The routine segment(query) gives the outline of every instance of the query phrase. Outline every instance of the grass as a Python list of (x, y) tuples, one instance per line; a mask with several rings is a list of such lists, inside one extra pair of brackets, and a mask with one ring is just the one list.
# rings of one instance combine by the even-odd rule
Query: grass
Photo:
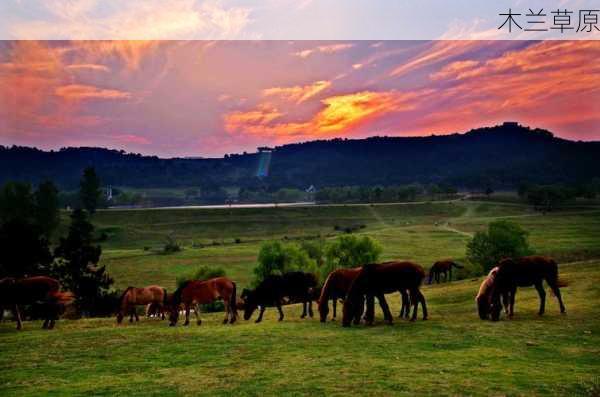
[[(263, 323), (243, 322), (230, 326), (220, 325), (221, 314), (203, 314), (204, 325), (172, 328), (157, 320), (143, 320), (140, 324), (116, 326), (114, 319), (61, 320), (54, 331), (41, 331), (39, 322), (26, 323), (24, 332), (16, 333), (11, 322), (0, 325), (0, 338), (3, 353), (0, 357), (0, 384), (4, 395), (175, 395), (279, 395), (283, 394), (342, 395), (353, 393), (381, 395), (592, 395), (597, 390), (600, 361), (600, 313), (597, 304), (600, 294), (600, 260), (561, 266), (561, 274), (572, 283), (563, 292), (568, 315), (559, 315), (555, 298), (550, 296), (546, 315), (540, 318), (536, 313), (538, 301), (533, 288), (521, 289), (517, 295), (516, 318), (495, 323), (478, 321), (473, 301), (480, 279), (471, 279), (423, 289), (430, 308), (430, 320), (412, 323), (398, 319), (393, 326), (384, 325), (379, 310), (375, 326), (343, 329), (338, 321), (321, 324), (315, 319), (299, 320), (299, 306), (287, 306), (285, 322), (277, 323), (274, 309), (269, 309)], [(399, 310), (399, 296), (389, 296), (393, 311)]]
[[(221, 326), (221, 314), (203, 314), (204, 325), (172, 328), (157, 320), (144, 320), (139, 324), (117, 326), (114, 319), (60, 320), (55, 331), (42, 331), (40, 322), (25, 322), (25, 332), (15, 332), (14, 323), (0, 322), (0, 389), (2, 395), (234, 395), (346, 395), (352, 393), (376, 395), (569, 395), (596, 396), (600, 394), (600, 238), (600, 211), (596, 208), (572, 208), (543, 216), (515, 203), (464, 202), (399, 205), (361, 205), (258, 209), (101, 211), (93, 218), (97, 228), (110, 236), (103, 244), (102, 264), (106, 264), (118, 287), (157, 283), (173, 289), (176, 277), (190, 273), (203, 264), (221, 266), (242, 287), (249, 284), (261, 241), (270, 239), (333, 238), (340, 233), (333, 226), (366, 225), (356, 233), (372, 236), (383, 245), (383, 259), (412, 259), (425, 266), (440, 258), (464, 259), (466, 244), (473, 232), (484, 229), (491, 220), (509, 217), (529, 231), (533, 248), (539, 253), (558, 256), (561, 275), (571, 283), (563, 292), (568, 315), (559, 315), (555, 298), (548, 294), (547, 315), (537, 316), (538, 297), (532, 287), (518, 290), (515, 319), (496, 323), (479, 321), (473, 300), (482, 279), (472, 276), (478, 270), (469, 265), (456, 273), (463, 280), (423, 288), (430, 310), (430, 320), (413, 323), (397, 320), (394, 326), (383, 325), (379, 310), (375, 327), (340, 328), (339, 321), (320, 324), (316, 319), (299, 320), (300, 307), (287, 306), (285, 322), (277, 323), (275, 310), (269, 309), (262, 324), (241, 321), (233, 326)], [(158, 252), (169, 234), (184, 244), (184, 251), (167, 256)], [(399, 311), (399, 296), (388, 297), (394, 311)]]

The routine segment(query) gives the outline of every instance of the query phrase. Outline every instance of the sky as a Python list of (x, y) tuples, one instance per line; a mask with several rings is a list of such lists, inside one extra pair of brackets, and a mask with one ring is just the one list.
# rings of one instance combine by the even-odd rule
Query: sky
[(357, 138), (375, 135), (408, 136), (453, 133), (513, 120), (532, 127), (547, 128), (562, 138), (600, 141), (600, 41), (186, 41), (173, 41), (0, 41), (0, 145), (22, 145), (53, 149), (69, 146), (99, 146), (164, 157), (194, 156), (217, 157), (227, 153), (252, 152), (259, 146), (338, 137)]

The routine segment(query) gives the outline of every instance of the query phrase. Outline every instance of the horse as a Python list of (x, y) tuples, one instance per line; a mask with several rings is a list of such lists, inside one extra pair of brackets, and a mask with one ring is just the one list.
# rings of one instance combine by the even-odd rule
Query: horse
[(440, 283), (440, 277), (442, 273), (444, 275), (444, 279), (448, 282), (452, 280), (452, 268), (454, 267), (460, 269), (464, 268), (464, 266), (458, 264), (453, 261), (449, 260), (441, 260), (443, 261), (438, 261), (433, 264), (430, 269), (429, 274), (428, 284), (432, 284), (433, 278), (438, 283)]
[(19, 305), (41, 304), (46, 316), (42, 328), (45, 329), (53, 329), (60, 312), (62, 306), (73, 301), (74, 295), (70, 292), (60, 292), (60, 283), (56, 279), (44, 276), (36, 276), (20, 279), (16, 279), (11, 277), (5, 278), (0, 280), (0, 306), (4, 311), (4, 307), (10, 307), (17, 321), (17, 330), (22, 330), (22, 323)]
[(178, 321), (180, 304), (183, 304), (185, 311), (185, 326), (189, 325), (189, 316), (191, 307), (194, 306), (197, 325), (201, 325), (201, 320), (199, 316), (199, 305), (211, 303), (222, 298), (225, 306), (225, 317), (222, 324), (233, 323), (237, 320), (236, 283), (225, 277), (217, 277), (206, 280), (191, 280), (187, 281), (174, 292), (170, 304), (170, 326), (175, 326)]
[[(337, 302), (340, 298), (344, 300), (352, 282), (361, 271), (361, 267), (338, 269), (330, 272), (321, 290), (321, 294), (318, 300), (318, 308), (321, 322), (326, 322), (329, 311), (328, 301), (332, 299), (333, 319), (336, 319), (337, 306)], [(359, 316), (357, 320), (361, 320)]]
[(166, 306), (167, 302), (167, 292), (165, 288), (157, 285), (152, 285), (143, 288), (129, 287), (123, 292), (119, 301), (119, 309), (117, 315), (117, 323), (121, 323), (124, 317), (129, 313), (130, 317), (130, 322), (133, 322), (133, 318), (135, 317), (136, 322), (140, 320), (136, 310), (136, 306), (141, 305), (154, 305), (160, 307)]
[(365, 264), (352, 283), (344, 301), (342, 325), (347, 328), (356, 316), (356, 312), (361, 310), (361, 301), (366, 294), (367, 300), (367, 324), (372, 324), (373, 318), (372, 310), (373, 305), (369, 304), (369, 300), (377, 297), (384, 313), (385, 321), (391, 324), (393, 320), (384, 295), (393, 292), (407, 290), (410, 297), (410, 301), (414, 308), (411, 321), (416, 321), (418, 304), (421, 303), (423, 314), (423, 319), (427, 320), (427, 309), (425, 299), (420, 291), (420, 287), (425, 277), (425, 273), (422, 267), (414, 263), (407, 261), (403, 262), (389, 262), (378, 264)]
[(561, 296), (560, 287), (567, 286), (567, 283), (560, 281), (558, 275), (558, 265), (553, 259), (541, 256), (527, 256), (515, 259), (503, 259), (498, 265), (498, 269), (492, 285), (490, 312), (493, 321), (498, 321), (500, 317), (501, 307), (500, 298), (502, 294), (509, 293), (509, 312), (508, 317), (512, 318), (514, 314), (514, 304), (517, 287), (535, 286), (540, 298), (540, 305), (538, 314), (543, 315), (545, 311), (545, 298), (546, 294), (543, 287), (543, 281), (545, 280), (557, 298), (560, 308), (560, 312), (564, 314), (566, 310)]
[[(477, 295), (475, 299), (476, 300), (478, 312), (480, 319), (484, 320), (488, 319), (489, 315), (489, 311), (491, 302), (491, 296), (492, 288), (494, 281), (499, 269), (498, 267), (494, 267), (488, 274), (481, 284)], [(502, 295), (502, 302), (506, 313), (508, 314), (509, 293), (507, 292)]]
[[(244, 301), (244, 319), (249, 320), (256, 309), (260, 306), (260, 313), (255, 323), (261, 322), (267, 306), (276, 306), (279, 312), (279, 321), (284, 320), (284, 314), (281, 307), (286, 296), (291, 301), (302, 302), (304, 306), (311, 301), (312, 292), (317, 286), (317, 280), (315, 275), (311, 273), (297, 272), (289, 272), (282, 275), (268, 275), (254, 290), (244, 289), (241, 297)], [(302, 318), (305, 317), (306, 312), (304, 310)]]
[(165, 318), (165, 312), (167, 309), (168, 304), (150, 303), (146, 305), (146, 317), (149, 318), (154, 317), (159, 318), (162, 320), (166, 319)]

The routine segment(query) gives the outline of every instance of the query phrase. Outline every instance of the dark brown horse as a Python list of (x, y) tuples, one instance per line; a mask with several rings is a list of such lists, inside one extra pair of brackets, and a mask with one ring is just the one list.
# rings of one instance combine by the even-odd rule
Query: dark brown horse
[(517, 287), (535, 286), (540, 298), (540, 305), (538, 314), (541, 315), (545, 313), (545, 300), (546, 294), (543, 287), (543, 281), (545, 280), (558, 300), (561, 313), (565, 313), (566, 309), (563, 303), (559, 287), (568, 285), (558, 280), (558, 265), (553, 259), (541, 256), (527, 256), (516, 259), (504, 259), (498, 265), (498, 270), (492, 284), (490, 313), (493, 321), (498, 321), (500, 317), (501, 307), (500, 297), (504, 294), (508, 294), (509, 298), (509, 317), (514, 316), (514, 304)]
[(464, 266), (458, 264), (453, 261), (449, 260), (442, 260), (434, 263), (430, 269), (429, 274), (428, 284), (431, 284), (434, 279), (438, 283), (440, 283), (440, 277), (443, 273), (445, 281), (452, 281), (452, 268), (454, 267), (460, 269), (464, 268)]
[[(283, 321), (284, 315), (282, 307), (285, 297), (291, 302), (302, 302), (304, 305), (311, 302), (314, 290), (317, 285), (317, 280), (314, 274), (301, 272), (289, 272), (282, 275), (269, 275), (253, 290), (244, 289), (241, 297), (244, 301), (244, 319), (248, 320), (256, 309), (260, 306), (260, 313), (255, 323), (261, 323), (266, 307), (273, 306), (277, 307), (279, 314), (279, 321)], [(304, 310), (303, 317), (305, 316), (306, 311)]]
[[(398, 291), (409, 291), (410, 301), (414, 308), (411, 321), (415, 320), (417, 316), (418, 303), (422, 303), (423, 319), (427, 319), (427, 311), (425, 299), (420, 291), (420, 287), (425, 277), (425, 273), (422, 267), (414, 263), (407, 262), (388, 262), (381, 264), (372, 264), (364, 265), (362, 269), (351, 285), (344, 303), (342, 326), (349, 326), (351, 322), (356, 316), (356, 312), (361, 310), (360, 305), (364, 296), (369, 300), (375, 297), (380, 301), (386, 322), (391, 324), (393, 320), (386, 301), (384, 295)], [(374, 307), (367, 302), (367, 323), (373, 323), (373, 314), (368, 312)]]
[(222, 324), (233, 323), (237, 320), (236, 283), (225, 277), (219, 277), (206, 280), (195, 280), (187, 281), (173, 293), (170, 304), (170, 326), (175, 326), (178, 320), (179, 314), (179, 308), (183, 304), (185, 311), (185, 321), (184, 325), (189, 325), (189, 316), (191, 307), (195, 306), (195, 313), (198, 325), (202, 325), (199, 316), (199, 305), (212, 303), (217, 300), (223, 300), (225, 307), (225, 317)]
[[(344, 300), (352, 283), (361, 270), (361, 266), (356, 268), (336, 269), (329, 274), (321, 290), (321, 294), (318, 300), (318, 307), (320, 315), (320, 321), (325, 322), (329, 312), (328, 300), (332, 301), (333, 314), (332, 319), (336, 319), (337, 305), (337, 300)], [(401, 290), (402, 302), (402, 306), (399, 317), (408, 317), (410, 305), (407, 290)], [(355, 324), (360, 323), (360, 314), (354, 320)]]
[(136, 310), (136, 306), (141, 305), (152, 305), (160, 309), (166, 305), (167, 297), (167, 292), (165, 288), (157, 285), (152, 285), (143, 288), (129, 287), (123, 292), (119, 302), (119, 310), (117, 314), (117, 322), (121, 323), (124, 317), (128, 314), (130, 315), (130, 322), (132, 322), (134, 317), (139, 322), (139, 317)]
[(45, 313), (45, 320), (42, 327), (45, 329), (53, 329), (60, 313), (61, 307), (74, 299), (73, 294), (69, 292), (60, 292), (60, 283), (55, 279), (44, 276), (38, 276), (21, 279), (7, 278), (0, 280), (0, 307), (3, 311), (5, 307), (12, 309), (14, 316), (17, 321), (17, 330), (22, 329), (22, 322), (19, 309), (19, 305), (41, 304), (41, 307)]

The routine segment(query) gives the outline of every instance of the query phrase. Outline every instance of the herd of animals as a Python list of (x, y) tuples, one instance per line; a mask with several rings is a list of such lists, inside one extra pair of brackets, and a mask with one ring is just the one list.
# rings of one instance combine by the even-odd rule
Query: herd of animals
[[(170, 326), (175, 326), (182, 311), (185, 316), (185, 325), (189, 324), (190, 312), (193, 308), (200, 326), (199, 305), (222, 300), (225, 307), (224, 324), (236, 322), (238, 310), (243, 310), (245, 320), (249, 320), (258, 308), (259, 312), (256, 322), (261, 323), (266, 307), (276, 307), (279, 313), (279, 322), (284, 319), (283, 305), (287, 303), (303, 303), (302, 318), (313, 315), (312, 302), (317, 302), (321, 322), (325, 322), (329, 314), (329, 300), (332, 304), (332, 317), (336, 318), (338, 301), (343, 301), (342, 325), (346, 327), (363, 321), (367, 324), (373, 324), (375, 307), (374, 298), (378, 300), (386, 322), (391, 324), (394, 320), (384, 295), (399, 292), (401, 299), (400, 317), (416, 320), (420, 303), (423, 321), (428, 317), (426, 301), (420, 289), (426, 276), (424, 269), (415, 263), (407, 261), (391, 261), (382, 263), (368, 264), (358, 267), (333, 270), (320, 288), (316, 277), (313, 273), (295, 272), (268, 276), (253, 289), (244, 289), (238, 300), (236, 283), (226, 277), (187, 281), (171, 294), (158, 285), (141, 288), (129, 287), (122, 293), (117, 310), (117, 320), (120, 324), (125, 316), (130, 316), (130, 321), (139, 320), (136, 307), (142, 305), (147, 306), (147, 314), (164, 317), (168, 313)], [(479, 316), (483, 320), (498, 321), (503, 307), (509, 318), (513, 316), (517, 287), (535, 286), (540, 300), (539, 314), (544, 314), (546, 294), (543, 285), (544, 279), (558, 300), (561, 313), (566, 313), (559, 288), (567, 284), (559, 280), (557, 263), (551, 258), (540, 256), (527, 256), (514, 259), (503, 259), (489, 273), (482, 283), (475, 299)], [(0, 321), (5, 309), (12, 310), (18, 329), (22, 328), (19, 306), (37, 304), (44, 308), (45, 318), (43, 328), (52, 329), (64, 305), (73, 300), (74, 296), (69, 292), (61, 292), (59, 281), (43, 275), (21, 279), (7, 278), (0, 280)], [(440, 275), (444, 275), (447, 281), (451, 280), (453, 267), (462, 268), (452, 261), (438, 261), (430, 268), (428, 283), (440, 282)]]

